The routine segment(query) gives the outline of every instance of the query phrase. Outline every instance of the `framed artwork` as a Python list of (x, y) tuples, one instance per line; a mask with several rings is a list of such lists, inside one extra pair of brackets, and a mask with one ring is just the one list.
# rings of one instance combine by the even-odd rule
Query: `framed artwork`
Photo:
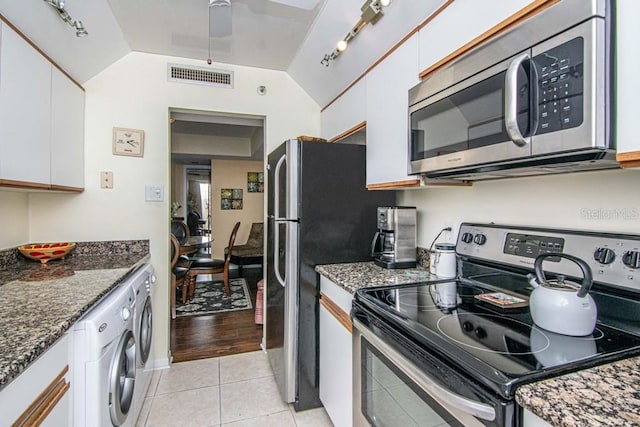
[(243, 189), (221, 189), (221, 210), (241, 210), (243, 207)]
[(248, 172), (247, 187), (247, 191), (250, 193), (264, 193), (264, 176), (263, 172)]
[(119, 128), (113, 127), (113, 154), (116, 155), (143, 157), (144, 147), (144, 131), (135, 129)]

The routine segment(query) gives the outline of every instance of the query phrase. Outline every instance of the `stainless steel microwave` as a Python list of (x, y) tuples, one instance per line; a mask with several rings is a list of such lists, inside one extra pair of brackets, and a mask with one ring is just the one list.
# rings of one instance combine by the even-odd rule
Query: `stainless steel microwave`
[(598, 0), (562, 0), (519, 25), (481, 45), (443, 69), (439, 70), (409, 91), (409, 174), (422, 174), (430, 178), (477, 180), (601, 169), (616, 168), (612, 121), (614, 63), (611, 37), (614, 17), (614, 1)]

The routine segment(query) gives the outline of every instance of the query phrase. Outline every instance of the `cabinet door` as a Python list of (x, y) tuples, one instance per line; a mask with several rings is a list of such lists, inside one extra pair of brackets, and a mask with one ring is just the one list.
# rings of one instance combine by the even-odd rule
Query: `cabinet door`
[(637, 97), (640, 92), (640, 84), (637, 75), (640, 64), (640, 57), (638, 53), (638, 40), (640, 36), (640, 28), (637, 21), (640, 11), (640, 2), (632, 0), (621, 0), (616, 3), (616, 46), (617, 52), (616, 73), (617, 95), (616, 104), (616, 127), (617, 159), (626, 167), (640, 167), (640, 137), (637, 131), (636, 123), (638, 114)]
[(50, 181), (51, 81), (51, 64), (38, 52), (6, 25), (2, 25), (0, 47), (0, 179), (49, 185)]
[(356, 127), (366, 120), (366, 90), (365, 81), (363, 78), (321, 113), (321, 136), (326, 139), (330, 140)]
[[(341, 310), (343, 315), (348, 318), (349, 309), (353, 296), (325, 277), (321, 277), (321, 290), (322, 294), (320, 312), (320, 381), (319, 390), (320, 398), (329, 416), (336, 427), (352, 426), (352, 403), (353, 399), (352, 370), (352, 334), (338, 319), (335, 314), (335, 310)], [(327, 300), (330, 300), (331, 309), (327, 309)]]
[(418, 179), (408, 174), (408, 90), (419, 82), (418, 73), (418, 53), (417, 34), (403, 44), (381, 63), (368, 73), (366, 79), (366, 112), (367, 126), (366, 130), (367, 160), (367, 185), (409, 181)]
[(52, 89), (51, 112), (52, 121), (51, 134), (51, 182), (52, 186), (84, 188), (84, 92), (61, 72), (53, 66), (52, 71)]
[[(70, 363), (72, 347), (70, 334), (66, 334), (0, 392), (0, 427), (10, 426), (14, 422), (19, 419), (27, 425), (34, 425), (34, 418), (41, 419), (41, 426), (67, 426), (71, 425), (72, 392), (70, 379), (72, 375)], [(36, 408), (47, 408), (41, 411), (33, 409)]]

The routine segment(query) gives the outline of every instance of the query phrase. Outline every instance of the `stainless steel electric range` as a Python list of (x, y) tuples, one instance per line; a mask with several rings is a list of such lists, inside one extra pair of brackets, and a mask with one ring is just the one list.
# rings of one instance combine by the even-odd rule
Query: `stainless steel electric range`
[[(428, 426), (454, 425), (520, 426), (521, 410), (515, 402), (515, 389), (521, 385), (640, 354), (640, 236), (537, 228), (464, 223), (460, 227), (457, 244), (458, 275), (456, 280), (426, 282), (415, 284), (360, 289), (355, 295), (352, 313), (354, 328), (354, 424), (381, 426), (413, 425)], [(527, 300), (533, 289), (526, 276), (532, 272), (535, 258), (549, 252), (569, 254), (584, 260), (591, 269), (594, 280), (590, 293), (597, 305), (598, 321), (592, 334), (578, 337), (558, 334), (542, 329), (532, 321)], [(566, 259), (553, 257), (544, 262), (544, 272), (549, 279), (561, 275), (579, 282), (582, 278), (582, 270)], [(487, 296), (497, 293), (515, 297), (510, 305), (504, 305)]]

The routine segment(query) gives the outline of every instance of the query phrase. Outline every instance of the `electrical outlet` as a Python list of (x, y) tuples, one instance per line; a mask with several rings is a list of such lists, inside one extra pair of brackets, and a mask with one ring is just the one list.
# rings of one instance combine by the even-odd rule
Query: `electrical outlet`
[(101, 188), (106, 189), (112, 189), (113, 187), (113, 172), (107, 171), (102, 171), (100, 174), (100, 182)]
[(449, 242), (453, 242), (454, 228), (454, 226), (452, 224), (448, 223), (446, 224), (445, 224), (443, 228), (448, 228), (451, 230), (443, 232), (444, 241)]

